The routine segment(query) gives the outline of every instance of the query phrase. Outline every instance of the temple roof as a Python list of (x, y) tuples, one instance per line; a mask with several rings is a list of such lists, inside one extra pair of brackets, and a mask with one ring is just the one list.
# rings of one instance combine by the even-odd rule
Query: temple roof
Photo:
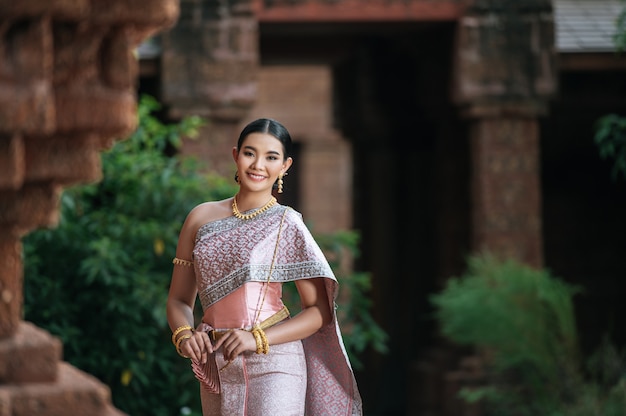
[(626, 7), (626, 3), (619, 0), (553, 0), (555, 18), (557, 50), (562, 53), (569, 53), (610, 52), (615, 50), (613, 39), (616, 29), (616, 20), (622, 10)]

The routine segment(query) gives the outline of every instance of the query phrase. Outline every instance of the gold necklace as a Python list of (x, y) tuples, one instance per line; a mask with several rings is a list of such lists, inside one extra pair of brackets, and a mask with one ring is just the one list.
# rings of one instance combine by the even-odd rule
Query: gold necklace
[(260, 208), (249, 214), (243, 214), (239, 211), (236, 200), (237, 195), (233, 198), (232, 207), (232, 211), (234, 216), (239, 219), (246, 220), (251, 219), (264, 212), (271, 207), (277, 202), (276, 198), (272, 196), (270, 200), (266, 204)]

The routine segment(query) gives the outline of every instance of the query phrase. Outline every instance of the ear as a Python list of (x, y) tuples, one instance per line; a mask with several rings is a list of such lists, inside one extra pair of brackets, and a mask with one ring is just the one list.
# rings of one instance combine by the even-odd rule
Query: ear
[(238, 154), (239, 153), (237, 149), (237, 147), (233, 147), (232, 152), (233, 160), (234, 158), (235, 163), (237, 162)]
[(292, 164), (293, 163), (293, 159), (290, 157), (288, 157), (284, 162), (283, 164), (282, 173), (285, 174)]

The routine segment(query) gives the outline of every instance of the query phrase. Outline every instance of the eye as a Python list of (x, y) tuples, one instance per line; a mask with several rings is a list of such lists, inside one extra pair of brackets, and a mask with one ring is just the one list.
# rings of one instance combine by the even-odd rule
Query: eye
[(247, 150), (243, 152), (243, 155), (247, 157), (254, 157), (254, 153), (251, 151)]
[(278, 158), (278, 157), (274, 155), (270, 155), (272, 156), (268, 156), (268, 160), (274, 161), (279, 159)]

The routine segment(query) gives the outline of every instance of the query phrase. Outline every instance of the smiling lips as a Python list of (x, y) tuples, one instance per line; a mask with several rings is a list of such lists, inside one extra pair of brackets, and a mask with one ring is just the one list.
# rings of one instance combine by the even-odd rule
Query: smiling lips
[(266, 179), (266, 176), (260, 175), (259, 174), (247, 173), (247, 174), (250, 178), (254, 180), (259, 181)]

